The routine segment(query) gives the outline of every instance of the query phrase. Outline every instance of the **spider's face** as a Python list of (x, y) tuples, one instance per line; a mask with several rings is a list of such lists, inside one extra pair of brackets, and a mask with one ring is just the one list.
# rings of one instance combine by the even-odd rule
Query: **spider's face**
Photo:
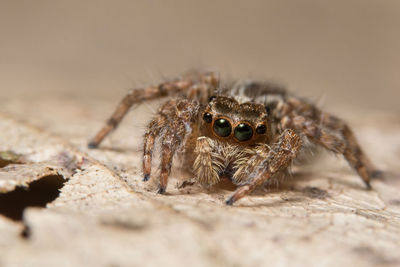
[(203, 124), (210, 136), (229, 142), (233, 142), (247, 145), (250, 144), (269, 141), (270, 137), (270, 128), (268, 124), (268, 115), (267, 111), (263, 105), (249, 102), (240, 104), (232, 97), (218, 96), (211, 98), (207, 107), (202, 115)]

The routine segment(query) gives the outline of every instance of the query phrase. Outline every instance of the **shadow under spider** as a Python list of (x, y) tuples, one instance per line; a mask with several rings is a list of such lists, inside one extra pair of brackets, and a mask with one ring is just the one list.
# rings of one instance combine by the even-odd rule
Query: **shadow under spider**
[[(209, 188), (199, 186), (194, 179), (186, 180), (177, 185), (177, 189), (185, 189), (189, 188), (192, 189), (188, 191), (180, 190), (171, 195), (183, 195), (201, 193), (226, 193), (226, 191), (234, 192), (238, 188), (228, 177), (222, 176), (219, 183)], [(279, 181), (268, 184), (255, 190), (251, 195), (258, 196), (262, 196), (267, 195), (273, 192), (291, 191), (298, 192), (302, 190), (296, 190), (294, 186), (296, 183), (302, 180), (311, 180), (311, 173), (303, 172), (298, 172), (284, 178)]]
[(236, 204), (235, 202), (235, 207), (251, 208), (264, 207), (270, 207), (270, 208), (282, 206), (282, 205), (290, 203), (299, 203), (307, 201), (307, 198), (305, 197), (292, 197), (290, 198), (278, 200), (270, 203), (255, 203), (243, 204), (239, 202)]
[[(297, 171), (280, 179), (276, 182), (256, 189), (249, 197), (253, 196), (258, 197), (264, 197), (268, 198), (272, 193), (275, 199), (280, 192), (281, 196), (281, 200), (277, 200), (270, 203), (262, 203), (244, 204), (238, 203), (234, 206), (241, 207), (274, 207), (289, 203), (296, 203), (317, 200), (325, 200), (332, 197), (327, 190), (312, 186), (296, 186), (297, 183), (310, 181), (316, 178), (314, 172), (306, 171)], [(181, 182), (177, 187), (178, 191), (169, 193), (170, 196), (189, 195), (195, 196), (197, 194), (205, 193), (210, 195), (214, 198), (220, 199), (222, 194), (226, 198), (234, 192), (237, 188), (237, 186), (233, 184), (229, 178), (225, 177), (221, 177), (221, 181), (217, 184), (209, 188), (202, 187), (196, 183), (195, 179), (192, 179)], [(357, 179), (353, 182), (349, 181), (349, 182), (336, 179), (332, 177), (327, 177), (327, 183), (330, 179), (335, 183), (344, 185), (344, 186), (358, 190), (366, 190), (361, 183), (357, 185)]]

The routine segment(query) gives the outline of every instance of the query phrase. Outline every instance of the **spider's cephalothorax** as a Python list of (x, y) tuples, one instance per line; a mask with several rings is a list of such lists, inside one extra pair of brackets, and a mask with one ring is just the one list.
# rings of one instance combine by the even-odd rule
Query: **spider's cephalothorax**
[(303, 144), (310, 143), (319, 145), (335, 153), (342, 154), (370, 189), (370, 178), (377, 172), (358, 144), (351, 130), (342, 120), (320, 110), (307, 101), (288, 94), (284, 89), (272, 84), (259, 82), (247, 82), (222, 87), (215, 73), (189, 73), (178, 79), (163, 83), (157, 86), (131, 91), (122, 101), (106, 124), (90, 143), (89, 147), (97, 147), (109, 132), (116, 128), (131, 106), (148, 100), (166, 96), (174, 97), (165, 103), (148, 125), (144, 138), (143, 174), (145, 182), (150, 178), (152, 155), (156, 140), (160, 141), (161, 155), (159, 186), (158, 193), (165, 193), (174, 155), (179, 154), (185, 162), (184, 166), (189, 166), (199, 183), (210, 186), (219, 182), (221, 176), (226, 176), (239, 187), (226, 203), (230, 204), (253, 191), (256, 187), (263, 184), (288, 168), (293, 160), (306, 148)]

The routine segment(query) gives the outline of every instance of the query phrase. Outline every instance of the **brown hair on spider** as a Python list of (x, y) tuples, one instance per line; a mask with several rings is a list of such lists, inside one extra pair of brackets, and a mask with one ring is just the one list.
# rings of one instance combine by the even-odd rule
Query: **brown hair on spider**
[(217, 184), (222, 176), (226, 176), (238, 187), (234, 194), (225, 202), (229, 205), (267, 183), (275, 180), (291, 166), (293, 160), (309, 148), (309, 144), (317, 145), (344, 157), (370, 189), (370, 178), (379, 174), (358, 143), (351, 129), (343, 120), (321, 110), (309, 101), (290, 94), (283, 88), (267, 82), (247, 82), (231, 84), (225, 88), (220, 86), (219, 77), (214, 73), (201, 73), (191, 72), (177, 79), (171, 80), (158, 85), (132, 91), (125, 96), (111, 117), (88, 145), (92, 148), (97, 147), (110, 132), (116, 128), (131, 107), (144, 101), (167, 96), (171, 98), (160, 107), (158, 112), (149, 123), (144, 137), (143, 152), (143, 181), (149, 180), (151, 174), (153, 153), (156, 142), (159, 142), (161, 155), (158, 193), (165, 193), (175, 154), (181, 157), (182, 165), (192, 172), (197, 182), (203, 185), (210, 186)]

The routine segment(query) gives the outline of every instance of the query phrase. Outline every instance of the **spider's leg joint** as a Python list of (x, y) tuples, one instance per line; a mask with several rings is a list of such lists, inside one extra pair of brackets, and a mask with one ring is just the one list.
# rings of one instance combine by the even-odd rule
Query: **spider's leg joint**
[(109, 118), (106, 123), (110, 126), (110, 127), (115, 128), (118, 126), (119, 122), (120, 121), (115, 118)]

